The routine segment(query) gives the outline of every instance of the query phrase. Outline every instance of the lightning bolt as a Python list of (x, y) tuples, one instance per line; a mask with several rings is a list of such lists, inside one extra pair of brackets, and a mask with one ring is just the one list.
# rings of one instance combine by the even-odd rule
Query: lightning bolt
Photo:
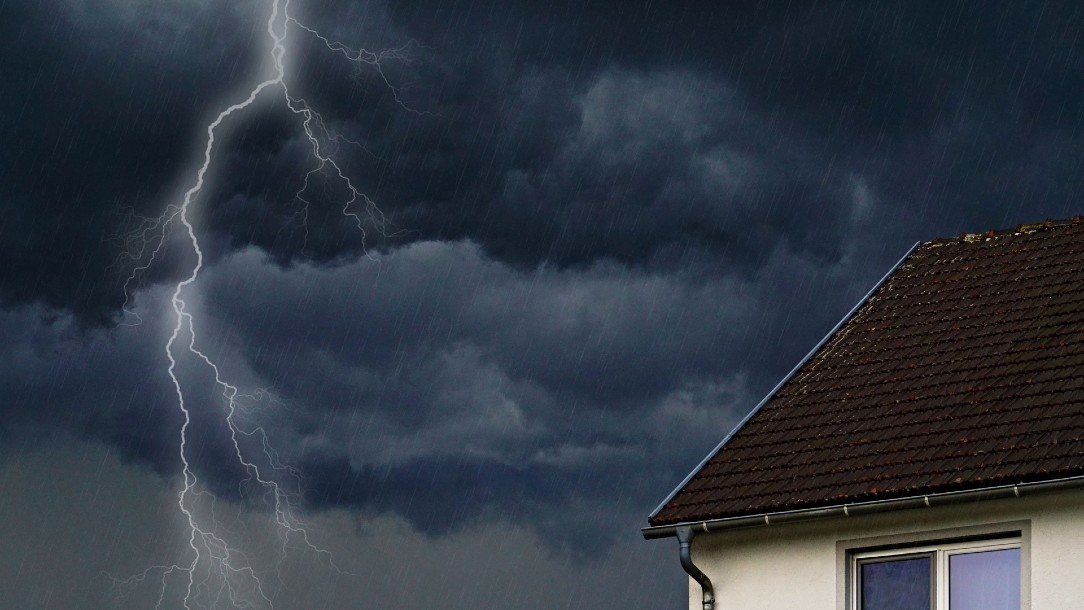
[[(198, 345), (197, 321), (185, 300), (186, 290), (197, 282), (204, 267), (204, 253), (192, 219), (216, 150), (216, 136), (225, 122), (251, 108), (261, 96), (277, 93), (290, 111), (299, 118), (316, 166), (306, 173), (296, 198), (304, 204), (302, 215), (307, 218), (309, 202), (305, 196), (312, 175), (323, 173), (342, 183), (347, 193), (340, 212), (354, 222), (364, 241), (366, 221), (387, 236), (387, 221), (373, 200), (357, 188), (326, 148), (337, 142), (357, 144), (331, 131), (317, 111), (302, 97), (292, 93), (286, 78), (287, 35), (292, 29), (311, 36), (354, 64), (372, 66), (402, 108), (417, 113), (401, 101), (400, 92), (385, 75), (381, 62), (388, 59), (407, 60), (406, 47), (378, 53), (353, 49), (330, 39), (289, 15), (290, 0), (273, 0), (266, 25), (274, 76), (256, 84), (243, 99), (222, 110), (206, 128), (206, 142), (194, 182), (178, 204), (169, 204), (158, 218), (142, 219), (138, 227), (128, 235), (125, 251), (136, 263), (124, 285), (125, 307), (132, 325), (142, 321), (128, 305), (132, 284), (159, 260), (170, 235), (178, 230), (196, 259), (189, 272), (172, 289), (170, 300), (174, 323), (164, 348), (168, 361), (168, 372), (183, 419), (178, 450), (182, 465), (182, 487), (176, 501), (188, 529), (189, 563), (152, 566), (142, 573), (117, 583), (131, 587), (156, 575), (161, 579), (156, 609), (164, 606), (169, 579), (183, 574), (184, 608), (190, 610), (198, 601), (215, 608), (223, 604), (237, 608), (274, 607), (258, 571), (249, 564), (243, 551), (231, 544), (214, 514), (215, 496), (201, 487), (190, 457), (192, 414), (178, 371), (180, 353), (185, 353), (210, 371), (224, 404), (223, 420), (228, 429), (236, 460), (248, 475), (239, 485), (262, 490), (264, 501), (273, 514), (281, 542), (280, 568), (292, 539), (324, 558), (337, 571), (332, 555), (311, 542), (304, 525), (294, 513), (296, 495), (282, 486), (277, 476), (297, 477), (297, 473), (280, 462), (261, 426), (246, 428), (237, 416), (245, 402), (267, 399), (270, 394), (261, 390), (247, 396), (223, 377), (219, 366)], [(244, 437), (262, 447), (262, 461), (250, 457)]]

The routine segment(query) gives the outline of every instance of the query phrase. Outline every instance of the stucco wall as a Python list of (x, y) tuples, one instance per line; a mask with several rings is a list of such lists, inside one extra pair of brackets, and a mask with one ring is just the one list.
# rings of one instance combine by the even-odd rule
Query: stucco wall
[[(713, 580), (717, 599), (716, 610), (767, 608), (775, 610), (844, 610), (846, 606), (846, 549), (913, 540), (917, 542), (1013, 529), (1022, 531), (1022, 610), (1078, 610), (1084, 606), (1084, 492), (1075, 491), (863, 516), (722, 531), (698, 535), (693, 544), (693, 560)], [(690, 579), (690, 610), (702, 610), (700, 586)]]

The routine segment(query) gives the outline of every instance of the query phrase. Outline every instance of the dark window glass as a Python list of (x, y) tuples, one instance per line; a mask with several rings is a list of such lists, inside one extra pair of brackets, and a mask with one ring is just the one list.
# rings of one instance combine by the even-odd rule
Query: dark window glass
[(860, 610), (931, 610), (931, 556), (902, 559), (862, 563), (860, 577), (861, 591)]
[(1006, 549), (1001, 550), (950, 555), (949, 560), (949, 584), (950, 610), (1020, 610), (1020, 549)]

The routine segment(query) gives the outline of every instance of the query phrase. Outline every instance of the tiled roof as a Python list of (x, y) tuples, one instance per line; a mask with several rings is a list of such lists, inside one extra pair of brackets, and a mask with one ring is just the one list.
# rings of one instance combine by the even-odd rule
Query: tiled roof
[(654, 526), (1051, 479), (1084, 474), (1084, 226), (1079, 218), (920, 244), (854, 314), (760, 408), (649, 521)]

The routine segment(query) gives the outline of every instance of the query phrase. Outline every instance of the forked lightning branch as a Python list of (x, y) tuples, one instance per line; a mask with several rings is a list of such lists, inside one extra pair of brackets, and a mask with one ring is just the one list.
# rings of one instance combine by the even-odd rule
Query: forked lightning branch
[[(205, 262), (199, 234), (194, 224), (208, 174), (213, 173), (218, 136), (226, 122), (239, 122), (260, 98), (276, 96), (299, 120), (299, 130), (307, 138), (314, 164), (297, 191), (297, 199), (308, 208), (304, 193), (313, 174), (321, 173), (345, 187), (341, 212), (355, 223), (363, 238), (367, 222), (383, 233), (385, 225), (380, 209), (353, 182), (327, 150), (327, 143), (339, 139), (301, 94), (291, 90), (286, 71), (290, 36), (311, 37), (352, 62), (370, 65), (399, 101), (399, 96), (386, 77), (379, 62), (390, 56), (401, 58), (401, 49), (379, 53), (352, 49), (329, 38), (290, 15), (290, 0), (272, 0), (266, 31), (274, 75), (252, 87), (242, 99), (224, 109), (207, 125), (202, 160), (180, 202), (168, 204), (160, 217), (145, 222), (136, 233), (139, 261), (125, 285), (126, 296), (132, 283), (166, 254), (165, 244), (177, 231), (195, 259), (187, 275), (172, 288), (170, 301), (173, 324), (164, 348), (178, 407), (183, 417), (179, 441), (182, 482), (176, 501), (187, 527), (187, 558), (178, 563), (150, 567), (144, 572), (123, 582), (130, 585), (155, 583), (159, 608), (167, 606), (167, 592), (179, 587), (184, 591), (183, 607), (190, 610), (200, 607), (272, 608), (272, 598), (260, 574), (213, 513), (214, 498), (201, 483), (190, 452), (193, 444), (202, 442), (192, 424), (191, 388), (187, 388), (178, 371), (180, 355), (207, 369), (221, 398), (218, 420), (232, 442), (233, 456), (245, 474), (245, 484), (262, 495), (280, 535), (283, 559), (290, 544), (301, 545), (326, 560), (329, 567), (337, 570), (329, 553), (315, 546), (293, 510), (294, 496), (281, 484), (282, 473), (293, 474), (278, 461), (262, 426), (245, 426), (237, 415), (244, 395), (222, 375), (218, 364), (201, 349), (200, 323), (186, 302), (186, 291), (198, 281)], [(258, 447), (260, 455), (252, 455), (252, 446)]]

